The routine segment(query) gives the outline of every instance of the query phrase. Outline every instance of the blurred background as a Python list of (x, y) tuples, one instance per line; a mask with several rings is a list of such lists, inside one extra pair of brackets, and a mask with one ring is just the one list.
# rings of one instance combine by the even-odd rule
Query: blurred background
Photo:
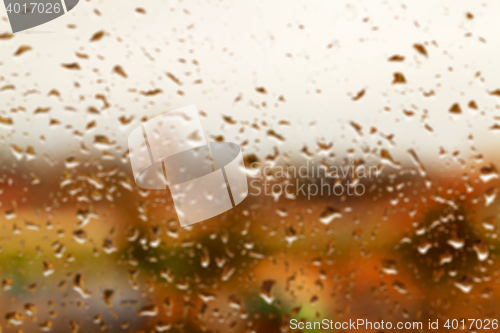
[[(500, 3), (493, 1), (211, 1), (107, 1), (83, 1), (67, 15), (27, 31), (12, 35), (5, 10), (0, 8), (0, 319), (1, 332), (290, 332), (290, 319), (309, 321), (322, 320), (421, 321), (455, 319), (499, 319), (498, 201), (500, 113), (499, 20)], [(191, 104), (197, 105), (208, 140), (237, 142), (242, 148), (250, 182), (294, 183), (294, 176), (280, 177), (260, 170), (289, 166), (318, 165), (342, 167), (376, 166), (379, 173), (358, 180), (345, 174), (337, 182), (358, 181), (367, 190), (360, 196), (251, 195), (231, 211), (184, 229), (180, 227), (169, 191), (143, 190), (135, 185), (128, 156), (127, 137), (133, 129), (154, 116)], [(312, 184), (322, 179), (310, 174), (302, 183)]]

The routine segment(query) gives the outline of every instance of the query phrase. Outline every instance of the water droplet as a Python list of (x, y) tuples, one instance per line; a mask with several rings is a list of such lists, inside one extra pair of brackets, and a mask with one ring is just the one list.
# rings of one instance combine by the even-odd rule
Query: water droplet
[(464, 276), (460, 280), (456, 281), (454, 285), (463, 292), (465, 293), (469, 293), (472, 290), (473, 286), (472, 282), (468, 276), (466, 274), (465, 276)]
[(488, 258), (489, 254), (489, 250), (487, 245), (482, 240), (478, 240), (473, 246), (473, 248), (476, 253), (477, 257), (479, 261), (484, 261)]
[(320, 216), (320, 222), (326, 225), (330, 224), (333, 220), (337, 219), (342, 217), (342, 213), (337, 209), (330, 206), (327, 206), (323, 211)]
[(154, 305), (150, 305), (144, 306), (137, 312), (138, 316), (146, 316), (150, 317), (157, 316), (159, 311), (158, 306)]
[(408, 292), (407, 288), (405, 284), (399, 281), (395, 281), (392, 285), (392, 287), (400, 293), (402, 294), (406, 294)]
[(393, 275), (398, 273), (397, 264), (395, 260), (388, 259), (384, 259), (383, 261), (382, 259), (382, 269), (384, 273), (389, 275)]
[(261, 286), (259, 295), (266, 303), (271, 304), (273, 303), (275, 297), (273, 293), (272, 289), (276, 281), (272, 280), (266, 280), (264, 281), (263, 281)]
[(23, 324), (25, 319), (23, 315), (20, 313), (16, 311), (12, 312), (10, 312), (6, 313), (5, 318), (5, 319), (9, 324), (13, 325), (18, 326)]
[(79, 293), (82, 298), (86, 299), (92, 297), (92, 293), (86, 289), (84, 281), (84, 278), (82, 274), (77, 274), (75, 277), (73, 284), (73, 289)]

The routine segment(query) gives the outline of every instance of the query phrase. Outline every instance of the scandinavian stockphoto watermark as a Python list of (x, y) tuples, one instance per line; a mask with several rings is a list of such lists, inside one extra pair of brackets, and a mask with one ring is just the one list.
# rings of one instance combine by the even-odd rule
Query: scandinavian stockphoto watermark
[(261, 195), (278, 197), (282, 195), (289, 198), (306, 197), (309, 201), (312, 197), (321, 196), (363, 196), (366, 192), (366, 186), (363, 181), (365, 179), (372, 179), (377, 178), (380, 172), (379, 168), (373, 165), (369, 166), (365, 165), (332, 165), (318, 164), (308, 160), (305, 165), (297, 166), (267, 165), (263, 167), (257, 162), (251, 164), (249, 173), (255, 178), (250, 181), (250, 196), (257, 196)]
[(149, 120), (132, 131), (128, 138), (130, 160), (136, 184), (140, 187), (148, 189), (165, 189), (168, 185), (181, 226), (185, 226), (208, 219), (231, 209), (243, 201), (248, 196), (248, 184), (241, 150), (238, 145), (228, 142), (215, 142), (207, 143), (196, 107), (192, 105), (165, 113)]
[(25, 30), (41, 25), (64, 15), (71, 10), (78, 4), (79, 0), (45, 0), (41, 1), (31, 0), (4, 0), (4, 3), (8, 17), (13, 33), (19, 32)]

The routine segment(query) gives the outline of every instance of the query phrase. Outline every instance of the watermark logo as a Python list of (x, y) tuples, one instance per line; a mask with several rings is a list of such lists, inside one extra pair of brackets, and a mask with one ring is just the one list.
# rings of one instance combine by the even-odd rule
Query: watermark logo
[(283, 196), (289, 199), (295, 199), (299, 197), (307, 198), (309, 200), (314, 197), (333, 196), (341, 197), (360, 196), (364, 195), (366, 191), (364, 180), (372, 180), (379, 177), (380, 171), (378, 166), (356, 165), (335, 165), (317, 164), (308, 160), (306, 164), (301, 166), (290, 165), (286, 166), (278, 165), (268, 165), (262, 166), (257, 162), (251, 164), (249, 172), (254, 179), (250, 181), (250, 196), (273, 196), (276, 200)]
[(19, 32), (25, 30), (38, 26), (57, 18), (65, 14), (74, 8), (78, 4), (79, 0), (46, 0), (42, 1), (30, 0), (4, 0), (4, 3), (13, 33)]
[(238, 145), (228, 142), (213, 142), (207, 143), (195, 105), (192, 105), (165, 113), (149, 120), (132, 131), (128, 138), (129, 154), (135, 181), (138, 186), (147, 189), (164, 189), (168, 186), (172, 195), (175, 207), (181, 226), (185, 226), (208, 219), (231, 209), (243, 201), (248, 196), (248, 186), (245, 168), (241, 150)]

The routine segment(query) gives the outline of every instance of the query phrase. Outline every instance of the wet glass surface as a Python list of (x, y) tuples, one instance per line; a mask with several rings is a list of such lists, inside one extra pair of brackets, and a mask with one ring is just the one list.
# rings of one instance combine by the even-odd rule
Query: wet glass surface
[[(289, 325), (292, 319), (306, 322), (327, 320), (346, 321), (360, 319), (398, 323), (440, 320), (440, 333), (447, 319), (498, 320), (498, 225), (499, 211), (500, 80), (498, 74), (498, 3), (493, 1), (464, 2), (432, 1), (409, 2), (203, 1), (140, 2), (82, 1), (68, 14), (26, 32), (11, 34), (6, 13), (0, 11), (0, 326), (2, 332), (300, 332)], [(249, 195), (230, 210), (205, 221), (182, 227), (169, 189), (143, 189), (135, 183), (129, 156), (128, 135), (136, 128), (159, 115), (195, 103), (205, 133), (190, 133), (178, 143), (191, 147), (204, 137), (209, 142), (233, 142), (241, 147)], [(213, 203), (220, 198), (209, 191), (196, 194)], [(474, 324), (463, 331), (486, 330)], [(181, 167), (179, 177), (190, 174)]]

